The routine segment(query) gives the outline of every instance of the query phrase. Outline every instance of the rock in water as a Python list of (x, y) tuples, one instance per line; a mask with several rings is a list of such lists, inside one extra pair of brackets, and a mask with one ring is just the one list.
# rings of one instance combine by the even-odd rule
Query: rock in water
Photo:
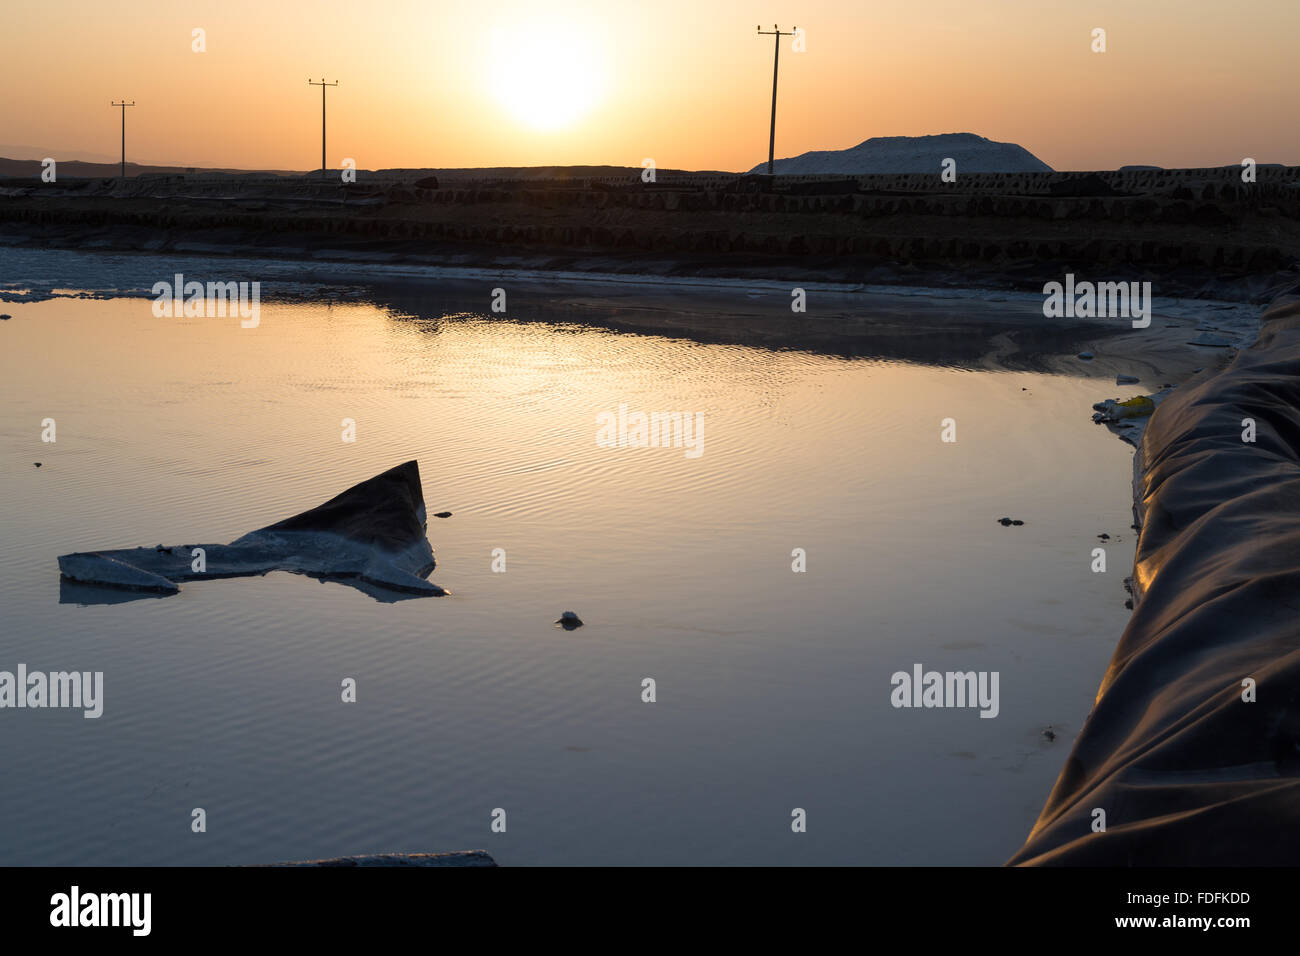
[(583, 626), (583, 623), (576, 613), (572, 611), (564, 611), (559, 619), (553, 623), (562, 627), (567, 630), (572, 630), (577, 628)]
[(181, 581), (266, 574), (277, 569), (351, 584), (381, 601), (396, 601), (400, 595), (439, 596), (447, 592), (425, 579), (435, 567), (433, 551), (425, 535), (426, 515), (417, 461), (409, 461), (352, 487), (315, 508), (253, 532), (227, 544), (201, 544), (75, 553), (58, 557), (62, 577), (75, 582), (156, 593), (177, 593)]
[(407, 868), (414, 867), (430, 868), (451, 867), (496, 867), (497, 863), (491, 855), (481, 850), (434, 853), (388, 853), (327, 859), (266, 864), (264, 866), (277, 868), (290, 867), (352, 868), (395, 867)]

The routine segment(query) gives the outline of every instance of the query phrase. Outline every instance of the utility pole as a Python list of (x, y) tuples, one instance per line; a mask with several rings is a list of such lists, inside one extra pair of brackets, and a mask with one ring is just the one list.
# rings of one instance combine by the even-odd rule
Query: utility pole
[(794, 27), (793, 31), (780, 31), (778, 26), (774, 25), (774, 31), (762, 31), (759, 25), (757, 32), (761, 35), (773, 35), (775, 51), (770, 134), (769, 145), (768, 176), (773, 175), (775, 129), (777, 96), (777, 75), (779, 63), (779, 54), (780, 36), (793, 36), (798, 27)]
[(125, 180), (125, 108), (135, 106), (134, 101), (128, 103), (124, 100), (121, 102), (111, 102), (111, 106), (121, 108), (122, 121), (121, 124), (121, 178)]
[(322, 155), (321, 166), (322, 178), (326, 177), (326, 106), (325, 95), (327, 86), (337, 86), (339, 85), (337, 80), (327, 84), (323, 79), (319, 82), (308, 80), (309, 85), (319, 85), (322, 89)]

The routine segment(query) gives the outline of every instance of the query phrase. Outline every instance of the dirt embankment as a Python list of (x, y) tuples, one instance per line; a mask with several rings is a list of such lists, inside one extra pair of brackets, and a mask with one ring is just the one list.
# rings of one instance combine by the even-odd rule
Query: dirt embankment
[(1242, 183), (1240, 169), (1075, 174), (1047, 173), (969, 175), (945, 184), (936, 176), (784, 177), (666, 174), (653, 184), (628, 176), (527, 180), (445, 180), (373, 179), (349, 185), (306, 178), (144, 176), (124, 181), (86, 180), (48, 184), (16, 179), (0, 184), (0, 236), (9, 243), (123, 250), (222, 252), (291, 257), (353, 256), (381, 260), (674, 274), (1029, 288), (1071, 272), (1094, 278), (1154, 281), (1156, 294), (1262, 297), (1264, 280), (1300, 260), (1300, 168), (1261, 168), (1256, 183)]

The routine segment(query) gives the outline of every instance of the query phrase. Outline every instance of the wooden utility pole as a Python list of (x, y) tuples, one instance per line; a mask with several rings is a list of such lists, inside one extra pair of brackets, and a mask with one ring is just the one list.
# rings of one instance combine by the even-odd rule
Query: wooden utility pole
[(774, 25), (774, 31), (764, 31), (758, 26), (758, 35), (774, 35), (774, 68), (769, 146), (768, 175), (773, 175), (774, 163), (774, 148), (777, 98), (777, 81), (779, 62), (779, 45), (781, 36), (793, 36), (798, 27), (794, 27), (793, 31), (780, 31), (778, 26)]
[(135, 106), (134, 101), (128, 103), (124, 100), (121, 102), (111, 102), (111, 106), (121, 108), (121, 114), (122, 118), (121, 125), (121, 178), (125, 180), (125, 108)]
[(323, 79), (319, 82), (308, 80), (309, 85), (319, 85), (322, 89), (322, 155), (321, 166), (322, 178), (326, 177), (326, 101), (325, 96), (326, 92), (325, 87), (330, 86), (338, 86), (337, 80), (327, 84)]

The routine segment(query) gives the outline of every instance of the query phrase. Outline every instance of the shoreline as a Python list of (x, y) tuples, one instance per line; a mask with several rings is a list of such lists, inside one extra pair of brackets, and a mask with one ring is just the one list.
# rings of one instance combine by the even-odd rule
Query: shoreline
[[(991, 289), (971, 282), (961, 287), (818, 281), (793, 285), (787, 280), (725, 276), (658, 276), (649, 274), (538, 270), (515, 262), (509, 268), (307, 260), (95, 249), (74, 251), (0, 244), (0, 269), (21, 273), (23, 255), (67, 257), (63, 272), (38, 283), (27, 277), (0, 284), (0, 302), (34, 302), (62, 295), (152, 298), (151, 284), (180, 270), (187, 278), (212, 279), (218, 267), (234, 266), (217, 278), (262, 279), (264, 301), (316, 299), (364, 301), (409, 314), (481, 314), (512, 321), (577, 322), (621, 331), (684, 336), (707, 342), (735, 343), (978, 367), (1025, 368), (1091, 377), (1137, 375), (1144, 380), (1186, 376), (1224, 350), (1186, 347), (1176, 329), (1213, 330), (1240, 348), (1252, 341), (1258, 329), (1258, 312), (1250, 298), (1206, 299), (1153, 295), (1151, 328), (1135, 330), (1123, 319), (1095, 318), (1044, 319), (1039, 288)], [(492, 289), (506, 288), (512, 304), (503, 314), (491, 312)], [(791, 293), (804, 289), (807, 311), (792, 312)], [(87, 272), (103, 274), (99, 282), (67, 278)], [(1280, 274), (1267, 281), (1272, 288), (1295, 280)], [(1075, 358), (1080, 350), (1094, 354), (1091, 363)]]

